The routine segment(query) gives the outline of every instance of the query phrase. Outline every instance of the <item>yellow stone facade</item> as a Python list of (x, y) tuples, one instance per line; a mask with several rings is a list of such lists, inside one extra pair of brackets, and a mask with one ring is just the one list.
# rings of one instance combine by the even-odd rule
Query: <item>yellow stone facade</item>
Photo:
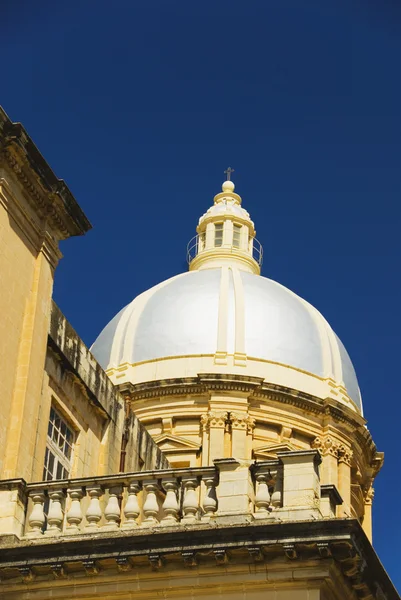
[[(371, 546), (372, 483), (384, 460), (372, 440), (356, 400), (345, 385), (339, 351), (330, 362), (329, 354), (338, 347), (327, 326), (308, 306), (301, 305), (317, 326), (323, 349), (324, 374), (319, 376), (296, 366), (247, 354), (242, 273), (259, 277), (263, 251), (255, 239), (255, 227), (230, 181), (225, 182), (213, 205), (199, 221), (196, 241), (189, 247), (190, 273), (219, 269), (218, 322), (213, 353), (175, 353), (140, 361), (112, 359), (106, 373), (52, 300), (53, 274), (60, 258), (59, 241), (86, 232), (91, 226), (63, 181), (57, 179), (21, 125), (13, 123), (0, 110), (0, 396), (3, 402), (0, 429), (0, 595), (3, 600), (81, 599), (226, 598), (233, 600), (313, 600), (399, 598)], [(138, 298), (125, 323), (135, 321), (128, 340), (115, 331), (110, 355), (120, 356), (118, 346), (130, 348), (142, 309), (168, 281)], [(59, 471), (46, 458), (54, 451)]]

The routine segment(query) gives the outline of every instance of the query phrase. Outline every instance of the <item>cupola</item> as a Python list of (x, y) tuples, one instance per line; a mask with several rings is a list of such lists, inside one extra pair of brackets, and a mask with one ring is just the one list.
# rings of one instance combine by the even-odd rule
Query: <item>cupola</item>
[(229, 168), (226, 172), (228, 177), (222, 186), (222, 191), (214, 197), (214, 203), (199, 220), (197, 234), (189, 243), (187, 249), (187, 258), (190, 271), (214, 268), (222, 266), (235, 266), (240, 270), (260, 275), (263, 256), (263, 250), (261, 245), (255, 237), (256, 233), (254, 225), (248, 212), (241, 206), (242, 200), (240, 196), (235, 193), (235, 184), (229, 179), (233, 170)]

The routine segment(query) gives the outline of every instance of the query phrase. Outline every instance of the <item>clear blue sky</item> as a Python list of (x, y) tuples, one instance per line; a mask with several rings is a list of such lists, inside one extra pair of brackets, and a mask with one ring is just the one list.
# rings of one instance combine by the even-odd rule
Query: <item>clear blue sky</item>
[(370, 429), (379, 449), (386, 452), (385, 466), (377, 481), (374, 511), (374, 546), (397, 586), (401, 589), (400, 560), (400, 374), (401, 78), (401, 3), (394, 0), (270, 0), (142, 1), (133, 0), (41, 1), (3, 0), (0, 28), (2, 55), (1, 102), (13, 120), (21, 121), (59, 177), (64, 178), (95, 227), (87, 236), (63, 243), (64, 256), (56, 274), (55, 299), (88, 345), (121, 307), (143, 290), (185, 269), (185, 246), (194, 233), (197, 220), (219, 190), (226, 166), (235, 168), (235, 184), (254, 220), (265, 251), (264, 275), (276, 279), (315, 305), (327, 318), (348, 349), (357, 370)]

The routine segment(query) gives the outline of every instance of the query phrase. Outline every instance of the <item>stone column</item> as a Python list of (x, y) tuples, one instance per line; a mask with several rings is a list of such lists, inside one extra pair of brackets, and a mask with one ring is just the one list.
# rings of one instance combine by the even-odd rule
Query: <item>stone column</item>
[(230, 414), (231, 424), (231, 455), (237, 459), (244, 459), (251, 458), (247, 456), (247, 432), (248, 424), (247, 426), (248, 415), (245, 413), (239, 413), (233, 412)]
[(209, 465), (216, 459), (224, 458), (224, 440), (225, 426), (228, 414), (225, 411), (221, 412), (209, 411), (208, 415), (209, 421)]
[(339, 492), (343, 500), (343, 504), (338, 508), (338, 516), (351, 516), (351, 472), (352, 450), (341, 444), (338, 451), (338, 486)]
[(320, 437), (316, 437), (312, 444), (312, 448), (319, 450), (322, 457), (321, 480), (321, 484), (330, 484), (336, 486), (338, 489), (338, 449), (339, 445), (337, 441), (329, 435)]
[(362, 525), (362, 527), (369, 540), (372, 542), (372, 506), (374, 494), (374, 490), (372, 486), (370, 486), (367, 492), (365, 497), (364, 510), (364, 515)]

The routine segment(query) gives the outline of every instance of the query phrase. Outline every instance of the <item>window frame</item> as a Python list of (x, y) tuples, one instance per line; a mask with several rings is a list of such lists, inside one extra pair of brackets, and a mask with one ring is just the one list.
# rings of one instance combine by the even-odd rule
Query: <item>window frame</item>
[[(219, 247), (223, 246), (224, 228), (224, 222), (214, 223), (214, 247)], [(221, 241), (219, 242), (221, 243), (217, 243), (217, 240)], [(220, 237), (220, 233), (221, 231), (221, 235)]]
[(239, 249), (241, 248), (241, 238), (242, 226), (238, 224), (234, 223), (233, 226), (233, 235), (232, 244), (234, 248)]
[(52, 404), (50, 411), (48, 424), (46, 446), (43, 470), (43, 481), (50, 481), (69, 478), (71, 472), (74, 448), (74, 444), (76, 440), (76, 435), (72, 426)]

